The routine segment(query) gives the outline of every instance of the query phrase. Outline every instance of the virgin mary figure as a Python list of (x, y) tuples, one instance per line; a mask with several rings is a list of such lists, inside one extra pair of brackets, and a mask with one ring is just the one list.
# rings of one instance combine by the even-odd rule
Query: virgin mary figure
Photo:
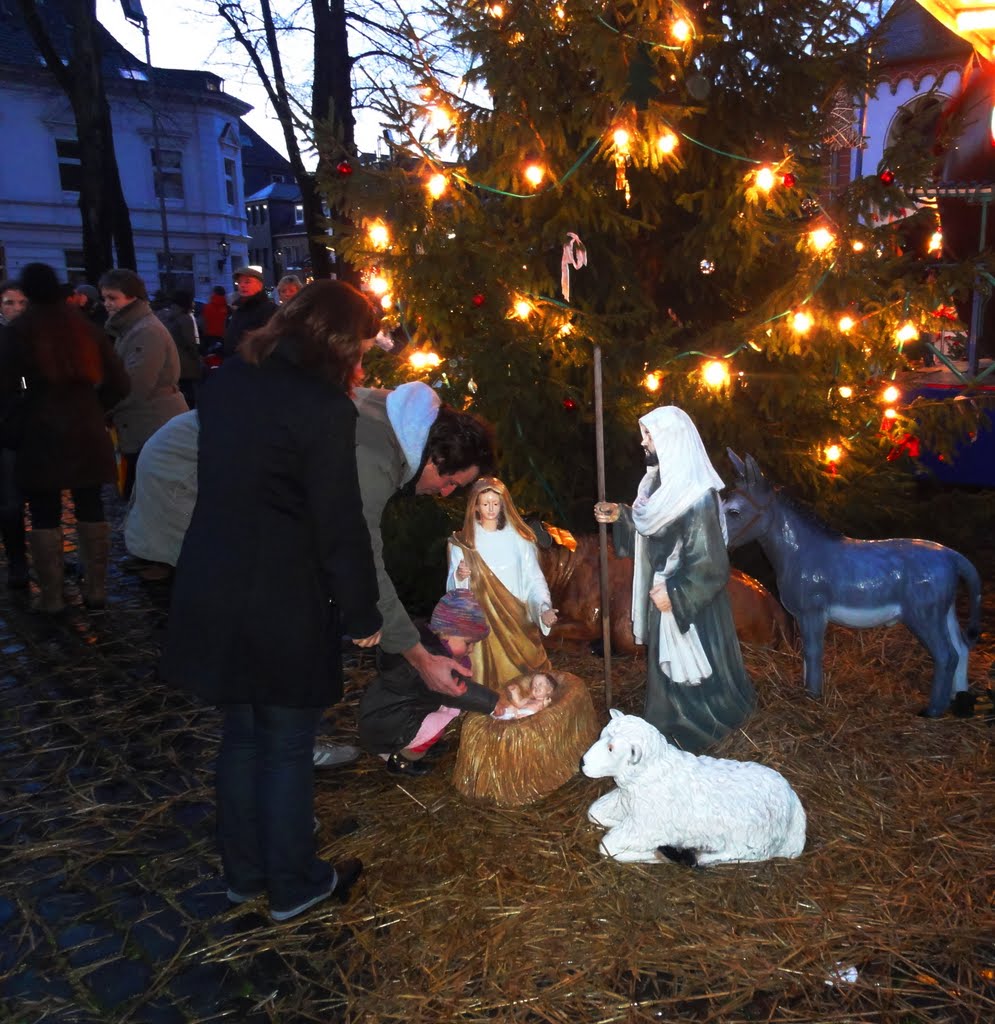
[(511, 680), (528, 674), (550, 670), (550, 664), (541, 641), (558, 618), (552, 606), (548, 585), (539, 565), (534, 534), (522, 520), (505, 485), (494, 477), (483, 477), (476, 482), (470, 492), (463, 530), (450, 537), (447, 589), (470, 587), (483, 609), (490, 628), (489, 636), (474, 648), (471, 656), (475, 681), (492, 688), (499, 688)]

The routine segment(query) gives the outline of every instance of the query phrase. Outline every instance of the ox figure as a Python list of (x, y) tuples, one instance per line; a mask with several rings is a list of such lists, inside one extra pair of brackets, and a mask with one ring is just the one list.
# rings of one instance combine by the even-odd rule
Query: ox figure
[[(805, 686), (813, 697), (822, 695), (824, 636), (828, 622), (861, 629), (903, 622), (929, 652), (935, 664), (929, 704), (921, 714), (938, 718), (948, 709), (953, 694), (967, 691), (968, 648), (978, 639), (980, 620), (980, 579), (976, 568), (961, 554), (940, 544), (918, 539), (860, 540), (839, 535), (770, 484), (749, 454), (745, 462), (727, 450), (737, 474), (736, 487), (724, 501), (730, 549), (756, 539), (774, 568), (781, 603), (796, 618), (803, 645)], [(965, 639), (956, 615), (957, 583), (964, 581), (970, 597), (970, 622)]]

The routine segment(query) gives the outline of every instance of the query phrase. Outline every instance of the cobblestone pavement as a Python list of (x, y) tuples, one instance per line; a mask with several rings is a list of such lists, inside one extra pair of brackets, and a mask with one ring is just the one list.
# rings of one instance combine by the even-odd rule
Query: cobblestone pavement
[[(165, 620), (169, 586), (146, 583), (116, 567), (110, 571), (108, 610), (90, 614), (80, 607), (70, 573), (67, 589), (74, 603), (65, 621), (55, 624), (29, 612), (26, 598), (2, 588), (0, 595), (0, 755), (3, 764), (0, 827), (0, 1020), (21, 1023), (134, 1021), (151, 1024), (228, 1019), (242, 1021), (272, 1020), (265, 1004), (286, 964), (276, 955), (256, 955), (234, 967), (224, 956), (244, 932), (270, 926), (257, 909), (230, 909), (214, 852), (212, 775), (219, 717), (156, 682), (155, 665)], [(125, 558), (118, 531), (114, 561), (118, 567)]]

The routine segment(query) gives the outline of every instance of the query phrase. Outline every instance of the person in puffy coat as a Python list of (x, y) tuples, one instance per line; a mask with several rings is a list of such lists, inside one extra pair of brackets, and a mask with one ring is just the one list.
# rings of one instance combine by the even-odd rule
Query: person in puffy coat
[(378, 608), (377, 569), (364, 516), (356, 462), (356, 408), (348, 397), (364, 351), (373, 344), (381, 316), (361, 293), (340, 281), (321, 281), (310, 286), (255, 333), (203, 385), (197, 412), (199, 422), (197, 499), (178, 559), (161, 674), (164, 679), (224, 709), (221, 746), (217, 764), (218, 836), (229, 901), (236, 904), (266, 894), (273, 920), (287, 920), (333, 894), (344, 895), (362, 867), (355, 859), (334, 866), (318, 858), (313, 830), (313, 748), (322, 709), (341, 698), (342, 688), (341, 642), (345, 635), (364, 648), (379, 642), (382, 618)]
[(131, 393), (112, 410), (113, 423), (118, 435), (118, 447), (125, 466), (123, 496), (130, 496), (134, 481), (137, 458), (145, 441), (172, 417), (189, 410), (179, 387), (180, 359), (173, 338), (150, 307), (145, 283), (134, 271), (116, 268), (104, 274), (100, 281), (101, 295), (109, 316), (105, 329), (114, 340), (115, 350), (123, 362), (131, 381)]
[(105, 519), (100, 487), (116, 479), (114, 452), (105, 424), (106, 411), (121, 402), (130, 389), (129, 376), (105, 335), (74, 308), (65, 304), (55, 270), (39, 262), (25, 267), (19, 284), (30, 302), (27, 310), (7, 328), (0, 354), (0, 390), (6, 393), (23, 385), (23, 408), (18, 438), (9, 441), (16, 450), (16, 477), (30, 509), (32, 524), (29, 540), (34, 570), (41, 588), (39, 610), (52, 614), (63, 611), (63, 577), (62, 490), (70, 490), (74, 502), (80, 558), (85, 576), (83, 599), (91, 609), (104, 606), (110, 528)]

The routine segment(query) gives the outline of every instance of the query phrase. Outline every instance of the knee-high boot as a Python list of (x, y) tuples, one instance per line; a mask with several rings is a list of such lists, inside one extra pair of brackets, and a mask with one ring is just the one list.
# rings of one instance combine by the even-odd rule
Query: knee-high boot
[(86, 606), (91, 609), (100, 609), (105, 607), (106, 599), (106, 577), (110, 547), (110, 525), (106, 522), (77, 522), (77, 530), (80, 558), (84, 577), (83, 590), (83, 599)]
[(39, 611), (50, 614), (56, 614), (64, 610), (63, 587), (64, 573), (63, 550), (63, 536), (61, 527), (45, 529), (33, 529), (28, 535), (34, 569), (41, 589), (41, 596), (37, 607)]
[(7, 587), (13, 589), (25, 589), (28, 585), (28, 569), (26, 553), (26, 533), (24, 523), (23, 511), (19, 510), (17, 515), (9, 518), (0, 519), (0, 532), (7, 559)]

